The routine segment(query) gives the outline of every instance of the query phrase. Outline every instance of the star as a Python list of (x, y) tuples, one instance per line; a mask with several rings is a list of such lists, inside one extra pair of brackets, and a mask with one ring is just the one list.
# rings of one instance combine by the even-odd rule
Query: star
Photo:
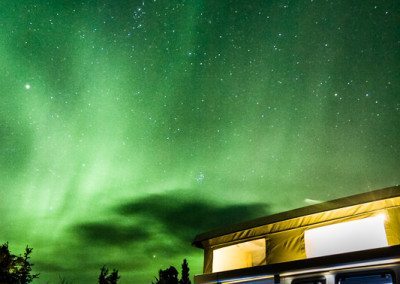
[(201, 172), (199, 173), (198, 174), (195, 179), (196, 179), (196, 181), (200, 183), (201, 182), (203, 182), (205, 178), (205, 174)]
[(24, 86), (24, 87), (26, 90), (30, 90), (31, 89), (31, 85), (28, 83), (27, 82)]

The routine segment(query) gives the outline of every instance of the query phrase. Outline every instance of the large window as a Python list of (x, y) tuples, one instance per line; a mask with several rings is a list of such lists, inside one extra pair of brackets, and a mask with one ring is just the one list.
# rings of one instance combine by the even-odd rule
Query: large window
[(265, 239), (258, 239), (233, 245), (213, 250), (213, 272), (218, 272), (261, 265), (266, 264), (266, 244)]
[(391, 284), (395, 283), (394, 276), (395, 275), (391, 272), (370, 272), (365, 273), (359, 273), (342, 275), (338, 275), (337, 278), (336, 283), (339, 284)]
[(381, 214), (376, 216), (357, 220), (339, 223), (306, 230), (304, 235), (305, 241), (306, 254), (308, 258), (362, 250), (363, 250), (388, 246), (388, 245), (384, 223), (385, 223), (385, 215)]

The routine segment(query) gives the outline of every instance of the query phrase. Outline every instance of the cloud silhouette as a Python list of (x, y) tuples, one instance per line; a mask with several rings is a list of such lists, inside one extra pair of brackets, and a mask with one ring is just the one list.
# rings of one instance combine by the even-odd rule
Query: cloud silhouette
[(116, 212), (122, 216), (129, 217), (141, 217), (162, 225), (166, 231), (185, 241), (190, 242), (196, 234), (220, 227), (267, 215), (269, 206), (264, 203), (238, 204), (234, 205), (221, 205), (209, 200), (194, 200), (187, 196), (181, 194), (179, 190), (163, 194), (156, 194), (126, 203), (116, 208)]
[(145, 229), (138, 226), (128, 226), (111, 223), (83, 223), (73, 226), (73, 232), (77, 234), (84, 241), (93, 243), (118, 246), (123, 245), (134, 242), (146, 240), (149, 236), (149, 232)]
[[(136, 254), (151, 255), (155, 254), (170, 257), (181, 254), (189, 249), (194, 238), (197, 234), (220, 227), (226, 226), (262, 216), (268, 214), (269, 206), (265, 203), (238, 204), (222, 205), (213, 200), (201, 199), (194, 199), (183, 190), (176, 190), (161, 194), (154, 194), (118, 205), (111, 210), (118, 215), (118, 222), (107, 221), (103, 222), (85, 222), (74, 225), (71, 230), (78, 237), (81, 242), (97, 246), (123, 247), (137, 242), (142, 245), (133, 247)], [(178, 238), (171, 247), (171, 239)]]

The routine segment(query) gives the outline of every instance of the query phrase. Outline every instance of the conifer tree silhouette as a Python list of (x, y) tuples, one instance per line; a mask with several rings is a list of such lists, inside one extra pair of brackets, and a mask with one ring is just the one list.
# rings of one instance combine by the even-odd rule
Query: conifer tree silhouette
[(32, 248), (26, 247), (23, 256), (16, 256), (10, 252), (8, 243), (4, 243), (4, 244), (0, 246), (0, 283), (15, 284), (23, 284), (32, 283), (33, 279), (38, 278), (39, 274), (32, 274), (32, 268), (33, 264), (30, 263), (30, 255), (32, 252)]
[(179, 284), (178, 279), (178, 272), (175, 267), (171, 266), (167, 269), (163, 270), (159, 270), (159, 278), (156, 278), (156, 282), (154, 283), (153, 281), (153, 284)]
[(190, 271), (187, 260), (185, 259), (184, 259), (182, 264), (181, 281), (180, 279), (179, 284), (191, 284), (191, 282), (189, 276), (189, 271)]
[(120, 278), (120, 277), (118, 274), (118, 270), (114, 269), (110, 274), (108, 268), (107, 268), (104, 266), (103, 266), (100, 271), (100, 274), (98, 278), (99, 282), (97, 283), (102, 284), (117, 284), (117, 283)]

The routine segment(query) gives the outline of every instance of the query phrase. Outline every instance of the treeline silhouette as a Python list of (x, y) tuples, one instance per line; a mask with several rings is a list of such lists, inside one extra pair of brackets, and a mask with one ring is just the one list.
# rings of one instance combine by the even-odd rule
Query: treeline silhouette
[(156, 282), (152, 282), (152, 284), (191, 284), (191, 282), (189, 278), (189, 268), (188, 263), (186, 259), (184, 259), (182, 265), (181, 279), (179, 281), (178, 278), (178, 272), (176, 268), (172, 266), (164, 270), (159, 270), (159, 274), (158, 277), (160, 278), (154, 277), (156, 278)]
[[(29, 259), (33, 249), (27, 246), (24, 251), (23, 255), (15, 255), (10, 252), (8, 241), (0, 246), (0, 284), (25, 284), (30, 283), (35, 279), (39, 278), (39, 273), (36, 274), (32, 273), (32, 267), (33, 265)], [(182, 264), (181, 279), (178, 279), (178, 272), (176, 268), (172, 266), (164, 270), (159, 270), (158, 277), (155, 277), (156, 281), (151, 284), (191, 284), (189, 276), (189, 268), (187, 260), (185, 258)], [(111, 273), (105, 265), (100, 269), (100, 273), (98, 277), (98, 284), (116, 284), (121, 277), (117, 269), (113, 269)], [(60, 276), (59, 279), (59, 284), (70, 284), (70, 282)]]

